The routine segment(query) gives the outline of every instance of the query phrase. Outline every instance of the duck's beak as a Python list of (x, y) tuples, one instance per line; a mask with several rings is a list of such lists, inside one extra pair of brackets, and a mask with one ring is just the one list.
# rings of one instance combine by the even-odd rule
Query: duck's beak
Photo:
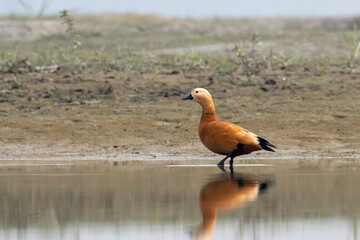
[(193, 98), (192, 94), (190, 94), (190, 95), (184, 98), (181, 99), (183, 100), (192, 100)]

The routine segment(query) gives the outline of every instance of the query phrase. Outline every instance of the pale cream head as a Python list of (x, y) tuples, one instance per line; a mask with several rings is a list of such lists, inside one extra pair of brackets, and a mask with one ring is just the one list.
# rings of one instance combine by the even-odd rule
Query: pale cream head
[(215, 114), (215, 109), (211, 94), (205, 89), (203, 88), (194, 88), (196, 89), (192, 90), (191, 94), (183, 99), (184, 100), (194, 100), (199, 103), (202, 107), (203, 111), (203, 113), (208, 114)]
[(200, 103), (200, 104), (207, 101), (212, 101), (212, 97), (210, 93), (206, 89), (202, 88), (195, 88), (191, 93), (191, 94), (196, 102)]

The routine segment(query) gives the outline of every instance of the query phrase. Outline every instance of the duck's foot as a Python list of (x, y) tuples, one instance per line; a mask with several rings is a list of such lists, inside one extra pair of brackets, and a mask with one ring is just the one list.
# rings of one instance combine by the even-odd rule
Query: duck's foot
[(223, 172), (227, 172), (226, 171), (224, 167), (224, 165), (217, 165), (219, 169)]

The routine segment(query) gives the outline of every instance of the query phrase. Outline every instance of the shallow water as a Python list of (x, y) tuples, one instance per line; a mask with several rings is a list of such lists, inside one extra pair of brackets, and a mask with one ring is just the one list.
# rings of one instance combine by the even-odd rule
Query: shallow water
[(185, 164), (159, 165), (134, 164), (121, 166), (107, 165), (80, 166), (72, 168), (50, 166), (40, 171), (21, 167), (0, 174), (0, 239), (209, 239), (261, 239), (358, 239), (360, 234), (360, 189), (357, 185), (360, 181), (360, 173), (357, 165), (331, 167), (314, 164), (310, 165), (280, 165), (268, 162), (264, 164), (244, 165), (235, 166), (232, 174), (227, 166), (224, 172), (214, 165), (208, 164), (202, 166)]

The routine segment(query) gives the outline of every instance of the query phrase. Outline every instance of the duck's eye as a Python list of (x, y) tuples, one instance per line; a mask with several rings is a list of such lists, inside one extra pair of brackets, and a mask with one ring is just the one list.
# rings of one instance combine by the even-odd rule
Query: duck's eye
[(194, 92), (197, 93), (198, 93), (198, 91)]

